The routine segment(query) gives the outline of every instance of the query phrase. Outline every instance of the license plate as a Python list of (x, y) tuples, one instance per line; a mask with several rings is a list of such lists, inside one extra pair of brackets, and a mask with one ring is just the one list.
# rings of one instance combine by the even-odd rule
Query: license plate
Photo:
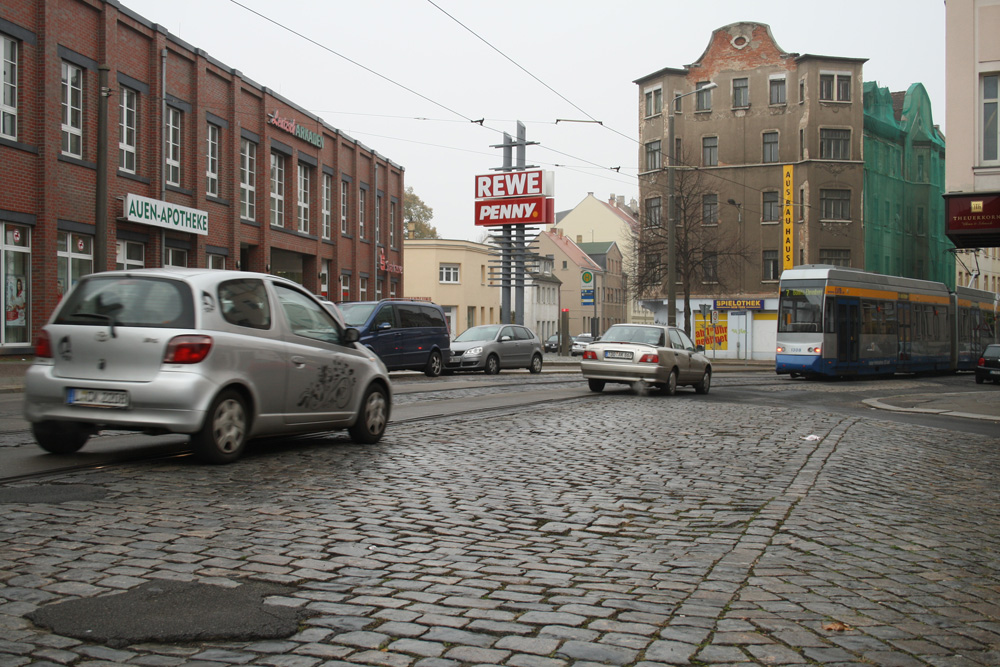
[(98, 390), (75, 388), (71, 388), (67, 390), (66, 403), (71, 405), (91, 407), (114, 408), (127, 408), (129, 405), (129, 398), (128, 393), (124, 391)]
[(612, 359), (624, 359), (629, 360), (633, 358), (633, 353), (629, 351), (613, 350), (605, 350), (605, 358)]
[(1000, 370), (991, 370), (990, 373), (992, 375), (1000, 375)]

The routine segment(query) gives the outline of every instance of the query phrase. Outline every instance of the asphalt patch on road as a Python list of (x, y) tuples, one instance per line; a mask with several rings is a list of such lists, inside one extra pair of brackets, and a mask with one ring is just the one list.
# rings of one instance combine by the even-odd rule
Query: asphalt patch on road
[(107, 489), (92, 485), (68, 484), (47, 484), (4, 488), (0, 489), (0, 504), (57, 504), (75, 501), (93, 501), (103, 499), (107, 494)]
[(299, 621), (308, 614), (301, 609), (268, 604), (264, 600), (270, 596), (289, 594), (293, 589), (277, 584), (258, 582), (247, 582), (232, 588), (195, 582), (155, 581), (143, 584), (124, 593), (75, 600), (47, 605), (26, 615), (32, 622), (59, 635), (119, 648), (142, 642), (181, 643), (209, 640), (249, 640), (286, 638), (299, 630)]

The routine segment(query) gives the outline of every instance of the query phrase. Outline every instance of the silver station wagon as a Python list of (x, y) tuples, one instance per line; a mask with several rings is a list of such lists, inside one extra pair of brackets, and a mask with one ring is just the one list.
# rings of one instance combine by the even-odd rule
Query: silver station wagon
[(390, 417), (392, 393), (385, 367), (371, 351), (358, 344), (358, 330), (344, 327), (324, 304), (298, 284), (277, 276), (244, 272), (166, 267), (98, 273), (84, 277), (63, 299), (36, 341), (36, 360), (26, 373), (24, 413), (41, 448), (63, 455), (77, 451), (101, 429), (190, 434), (193, 451), (206, 462), (225, 463), (237, 460), (252, 437), (347, 429), (354, 441), (371, 444), (381, 439)]
[(712, 368), (702, 346), (696, 346), (682, 329), (659, 325), (615, 324), (608, 328), (604, 335), (586, 347), (580, 364), (582, 375), (588, 380), (589, 388), (596, 392), (602, 391), (607, 383), (629, 384), (638, 390), (649, 384), (669, 395), (675, 395), (678, 385), (692, 385), (699, 394), (708, 394), (711, 383)]

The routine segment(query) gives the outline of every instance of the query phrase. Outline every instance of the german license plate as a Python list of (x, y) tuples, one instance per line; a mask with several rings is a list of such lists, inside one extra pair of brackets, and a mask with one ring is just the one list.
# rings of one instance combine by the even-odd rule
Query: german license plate
[(631, 351), (611, 350), (605, 350), (605, 358), (610, 359), (624, 359), (629, 360), (633, 358), (633, 354)]
[(992, 375), (1000, 375), (1000, 370), (991, 370), (990, 373)]
[(67, 389), (66, 403), (70, 405), (109, 408), (126, 408), (130, 405), (128, 393), (124, 391), (102, 390), (75, 388)]

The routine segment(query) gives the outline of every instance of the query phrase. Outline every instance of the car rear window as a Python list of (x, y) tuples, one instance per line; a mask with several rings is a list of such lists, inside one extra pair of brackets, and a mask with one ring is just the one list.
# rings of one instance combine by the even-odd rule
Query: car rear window
[(194, 310), (192, 293), (186, 283), (165, 278), (123, 276), (96, 276), (84, 278), (69, 295), (59, 310), (54, 322), (58, 324), (135, 327), (181, 328), (189, 329), (194, 327)]

